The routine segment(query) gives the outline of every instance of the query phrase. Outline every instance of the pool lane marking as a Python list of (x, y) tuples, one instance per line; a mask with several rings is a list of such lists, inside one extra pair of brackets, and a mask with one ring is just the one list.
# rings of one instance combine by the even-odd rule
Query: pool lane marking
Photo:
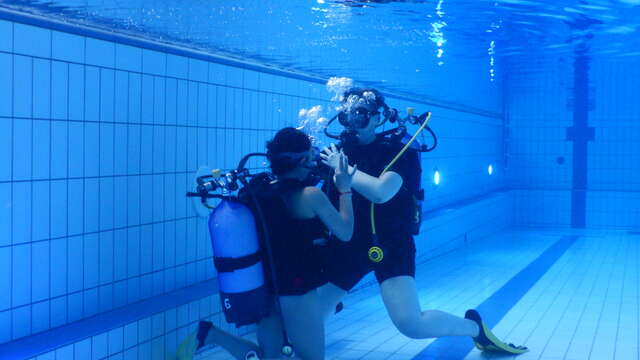
[[(562, 237), (540, 255), (476, 308), (489, 328), (493, 328), (557, 261), (576, 241), (580, 236), (573, 235)], [(451, 360), (464, 359), (473, 348), (473, 343), (469, 337), (443, 337), (434, 341), (413, 358), (413, 360)]]

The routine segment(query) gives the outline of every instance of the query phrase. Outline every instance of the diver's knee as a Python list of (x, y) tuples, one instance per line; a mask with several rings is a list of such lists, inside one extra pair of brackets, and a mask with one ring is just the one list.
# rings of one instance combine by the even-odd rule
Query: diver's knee
[(424, 329), (420, 329), (420, 323), (416, 317), (405, 315), (399, 316), (392, 320), (394, 324), (400, 333), (409, 338), (416, 339), (424, 338)]

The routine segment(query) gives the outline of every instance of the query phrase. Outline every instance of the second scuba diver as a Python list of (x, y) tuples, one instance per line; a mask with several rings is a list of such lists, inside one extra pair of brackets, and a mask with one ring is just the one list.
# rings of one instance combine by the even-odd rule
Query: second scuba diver
[(335, 173), (333, 185), (337, 191), (336, 202), (338, 210), (320, 189), (307, 182), (312, 170), (316, 167), (315, 156), (309, 137), (304, 133), (294, 128), (283, 128), (267, 145), (267, 155), (275, 181), (257, 185), (256, 200), (265, 221), (267, 236), (262, 235), (261, 239), (269, 239), (270, 256), (265, 256), (265, 261), (272, 263), (265, 265), (266, 279), (273, 279), (270, 287), (278, 298), (270, 315), (257, 323), (257, 334), (259, 346), (249, 341), (222, 331), (206, 320), (200, 322), (197, 332), (183, 341), (178, 350), (178, 358), (182, 360), (191, 359), (197, 350), (208, 344), (217, 344), (229, 351), (236, 359), (250, 359), (253, 353), (263, 359), (280, 357), (282, 345), (287, 342), (283, 338), (282, 323), (297, 359), (310, 360), (323, 360), (325, 351), (323, 305), (316, 290), (327, 282), (319, 249), (327, 243), (325, 234), (328, 230), (340, 241), (348, 242), (352, 238), (354, 222), (350, 188), (355, 168), (347, 172), (348, 160), (344, 154), (333, 154)]
[[(319, 289), (325, 305), (325, 316), (329, 315), (335, 306), (366, 274), (373, 271), (378, 282), (383, 302), (394, 325), (405, 336), (416, 339), (450, 336), (471, 336), (479, 349), (504, 351), (516, 354), (525, 352), (526, 348), (505, 344), (496, 338), (482, 321), (477, 311), (469, 309), (463, 318), (438, 310), (421, 310), (415, 280), (415, 261), (416, 251), (414, 239), (416, 215), (416, 198), (420, 195), (421, 169), (418, 150), (409, 148), (387, 171), (383, 171), (405, 145), (399, 140), (377, 135), (376, 128), (381, 123), (380, 108), (387, 109), (383, 95), (374, 89), (355, 88), (343, 93), (341, 111), (338, 115), (341, 124), (346, 127), (342, 140), (343, 149), (339, 151), (333, 144), (323, 150), (321, 157), (324, 164), (336, 170), (341, 166), (342, 150), (348, 157), (350, 166), (348, 171), (354, 173), (352, 182), (355, 223), (353, 238), (351, 242), (330, 241), (325, 270), (330, 283)], [(325, 182), (325, 190), (337, 205), (339, 191), (331, 184)], [(372, 254), (372, 242), (384, 250)], [(375, 225), (375, 234), (372, 230), (372, 217)], [(373, 214), (372, 205), (376, 207), (375, 218)]]

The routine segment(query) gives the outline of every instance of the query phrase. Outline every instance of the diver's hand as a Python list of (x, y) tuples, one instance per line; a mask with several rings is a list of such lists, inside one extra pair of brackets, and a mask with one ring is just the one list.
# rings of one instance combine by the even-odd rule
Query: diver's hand
[(335, 168), (334, 182), (339, 192), (346, 192), (350, 191), (351, 186), (354, 174), (355, 174), (357, 169), (357, 165), (354, 165), (352, 171), (349, 171), (348, 158), (341, 151), (338, 156), (338, 165), (336, 169)]
[(326, 165), (335, 171), (338, 167), (340, 162), (340, 155), (343, 153), (337, 149), (334, 143), (329, 146), (324, 148), (320, 154), (321, 162)]

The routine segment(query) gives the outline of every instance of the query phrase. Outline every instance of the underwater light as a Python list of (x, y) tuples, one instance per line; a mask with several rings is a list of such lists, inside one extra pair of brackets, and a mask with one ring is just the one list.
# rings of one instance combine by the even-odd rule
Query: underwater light
[(436, 169), (434, 173), (434, 179), (433, 177), (434, 183), (435, 185), (439, 185), (440, 181), (440, 174), (439, 170)]
[(490, 164), (488, 167), (488, 174), (491, 175), (492, 175), (493, 171), (493, 166)]

